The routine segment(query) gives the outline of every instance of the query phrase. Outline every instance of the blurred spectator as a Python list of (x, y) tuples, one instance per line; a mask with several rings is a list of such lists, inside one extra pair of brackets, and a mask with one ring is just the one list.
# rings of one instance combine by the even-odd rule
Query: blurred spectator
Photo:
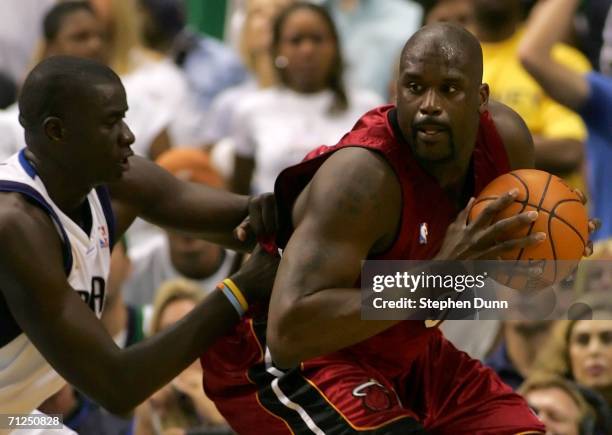
[(601, 50), (600, 59), (600, 69), (602, 73), (608, 76), (612, 76), (612, 6), (608, 13), (603, 33), (603, 45)]
[[(169, 384), (163, 387), (137, 408), (135, 416), (136, 420), (134, 435), (174, 434), (183, 433), (187, 430), (196, 427), (226, 427), (225, 421), (212, 402), (205, 396), (202, 386), (202, 371), (199, 361), (195, 362), (179, 375)], [(158, 333), (181, 319), (194, 308), (203, 295), (203, 290), (188, 282), (181, 280), (165, 282), (156, 295), (153, 312), (151, 335)]]
[(238, 57), (231, 49), (215, 39), (197, 34), (186, 27), (186, 20), (183, 0), (139, 0), (145, 12), (145, 18), (144, 36), (148, 46), (163, 53), (169, 54), (176, 64), (182, 68), (186, 75), (191, 89), (196, 92), (198, 105), (202, 109), (207, 109), (216, 95), (222, 90), (240, 83), (247, 78), (247, 74)]
[[(122, 418), (109, 413), (98, 405), (87, 398), (79, 392), (70, 384), (66, 384), (64, 387), (40, 405), (39, 410), (45, 414), (61, 414), (63, 417), (63, 425), (75, 431), (77, 434), (97, 435), (127, 435), (132, 433), (132, 419)], [(55, 433), (55, 431), (50, 431), (44, 433)]]
[(552, 324), (550, 321), (506, 321), (502, 323), (502, 340), (495, 352), (485, 360), (485, 364), (491, 367), (499, 376), (504, 382), (516, 390), (528, 375), (539, 351), (544, 343), (548, 340), (550, 328)]
[(132, 147), (136, 153), (153, 159), (173, 145), (189, 142), (188, 132), (183, 133), (180, 127), (183, 117), (190, 116), (195, 109), (189, 91), (188, 83), (180, 69), (169, 59), (160, 54), (145, 48), (142, 43), (142, 25), (138, 11), (136, 0), (92, 0), (92, 4), (107, 33), (109, 65), (119, 74), (126, 89), (129, 109), (126, 116), (126, 122), (133, 132), (136, 139)]
[(407, 40), (414, 32), (420, 28), (423, 16), (423, 9), (419, 4), (411, 0), (324, 0), (317, 2), (324, 4), (329, 10), (337, 26), (342, 44), (343, 54), (346, 61), (347, 82), (350, 86), (360, 89), (369, 89), (379, 94), (380, 98), (388, 100), (387, 85), (390, 79), (390, 72), (389, 68), (395, 60)]
[(202, 134), (202, 125), (208, 122), (207, 115), (213, 100), (223, 90), (241, 83), (247, 79), (247, 73), (236, 54), (229, 47), (213, 38), (201, 35), (187, 28), (183, 0), (139, 0), (143, 15), (143, 34), (145, 43), (148, 47), (169, 57), (182, 71), (186, 77), (189, 90), (193, 98), (193, 107), (189, 110), (183, 110), (176, 124), (172, 126), (171, 135), (177, 138), (176, 144), (183, 146), (188, 145), (193, 146), (205, 144), (205, 138)]
[(0, 71), (0, 109), (5, 109), (16, 102), (17, 90), (15, 82), (4, 72)]
[[(248, 0), (246, 7), (246, 15), (240, 38), (240, 52), (242, 60), (251, 73), (251, 78), (242, 84), (226, 90), (216, 97), (212, 104), (208, 121), (203, 127), (203, 142), (209, 146), (218, 145), (221, 140), (228, 138), (232, 135), (236, 102), (243, 99), (252, 92), (260, 88), (267, 88), (278, 83), (278, 79), (271, 54), (272, 34), (272, 27), (275, 19), (282, 9), (295, 0)], [(219, 150), (215, 149), (212, 154), (216, 164), (223, 166), (222, 170), (225, 177), (230, 177), (233, 171), (232, 162), (220, 162), (215, 157)], [(221, 153), (225, 159), (233, 159), (233, 142), (229, 144), (225, 143), (220, 146), (230, 149)]]
[(577, 43), (581, 50), (585, 53), (596, 70), (600, 70), (600, 54), (603, 44), (603, 37), (606, 20), (609, 11), (612, 4), (612, 0), (591, 0), (583, 2), (574, 20), (574, 28)]
[(426, 24), (430, 24), (438, 22), (452, 22), (457, 23), (467, 28), (471, 28), (473, 21), (473, 6), (471, 0), (438, 0), (435, 4), (427, 13), (425, 21)]
[(565, 379), (554, 375), (546, 374), (537, 374), (530, 377), (526, 383), (522, 385), (518, 391), (527, 401), (531, 407), (546, 426), (547, 434), (562, 435), (595, 435), (596, 415), (594, 411), (584, 398), (577, 386)]
[(0, 14), (0, 72), (5, 73), (14, 84), (20, 84), (25, 77), (37, 43), (42, 33), (41, 28), (42, 19), (50, 7), (54, 4), (56, 0), (2, 0), (2, 14)]
[(575, 280), (575, 288), (578, 295), (600, 292), (608, 295), (612, 295), (612, 239), (607, 239), (594, 244), (594, 250), (592, 256), (582, 261), (579, 265)]
[(236, 148), (236, 156), (232, 190), (242, 193), (250, 191), (261, 192), (273, 190), (275, 178), (286, 167), (298, 162), (313, 148), (322, 144), (336, 143), (363, 113), (380, 103), (380, 99), (373, 93), (366, 91), (346, 91), (343, 82), (343, 65), (337, 33), (331, 18), (324, 8), (304, 2), (293, 4), (283, 11), (276, 21), (274, 27), (272, 49), (275, 65), (279, 72), (281, 85), (252, 93), (239, 103), (236, 112), (234, 137)]
[(9, 157), (25, 145), (24, 131), (19, 122), (18, 117), (18, 109), (15, 103), (5, 110), (0, 110), (0, 161), (2, 161)]
[[(520, 0), (474, 0), (474, 30), (482, 44), (484, 60), (484, 71), (483, 82), (490, 84), (491, 97), (508, 105), (519, 113), (526, 123), (534, 137), (536, 164), (538, 168), (564, 176), (573, 175), (569, 182), (576, 187), (581, 187), (578, 175), (583, 153), (583, 142), (586, 136), (584, 125), (578, 116), (549, 98), (544, 91), (521, 66), (518, 56), (518, 46), (523, 35), (520, 21), (522, 12)], [(554, 47), (555, 59), (580, 73), (588, 72), (590, 67), (587, 59), (575, 49), (560, 44)]]
[[(130, 257), (132, 261), (132, 272), (124, 287), (124, 297), (127, 303), (133, 305), (143, 305), (152, 303), (156, 289), (164, 282), (176, 278), (181, 278), (190, 280), (200, 287), (207, 290), (214, 288), (217, 283), (230, 274), (235, 254), (209, 242), (193, 237), (169, 231), (162, 233), (152, 233), (143, 226), (140, 231), (146, 231), (136, 236), (142, 241), (138, 246), (130, 249)], [(201, 150), (175, 148), (161, 155), (157, 161), (159, 165), (180, 178), (218, 188), (223, 187), (223, 180), (211, 166), (207, 154)], [(130, 237), (134, 237), (134, 233), (130, 233)]]
[[(130, 71), (121, 77), (127, 93), (129, 109), (125, 120), (137, 138), (132, 148), (141, 155), (155, 155), (171, 146), (165, 129), (171, 122), (178, 107), (187, 96), (186, 85), (178, 70), (172, 71), (173, 65), (150, 59), (136, 44), (131, 51), (127, 50), (130, 45), (136, 43), (131, 30), (112, 32), (114, 36), (106, 37), (107, 31), (88, 2), (80, 1), (65, 1), (50, 9), (43, 21), (43, 40), (38, 49), (34, 61), (36, 63), (46, 57), (54, 55), (68, 55), (85, 57), (107, 62), (123, 71)], [(18, 122), (18, 109), (16, 104), (0, 115), (0, 134), (3, 138), (0, 142), (0, 153), (5, 158), (25, 146), (23, 131)], [(127, 19), (120, 14), (129, 11), (128, 5), (130, 0), (112, 3), (119, 5), (110, 11), (121, 16), (120, 22), (128, 27), (137, 23), (122, 23)], [(167, 80), (171, 82), (170, 86), (163, 85)], [(132, 55), (124, 59), (126, 52)], [(107, 41), (111, 41), (115, 45), (109, 45)]]
[(595, 294), (590, 298), (584, 298), (584, 313), (577, 313), (578, 319), (582, 315), (595, 320), (577, 320), (561, 321), (555, 326), (551, 338), (538, 357), (533, 366), (533, 370), (539, 372), (553, 373), (575, 381), (581, 385), (599, 392), (605, 399), (609, 406), (612, 405), (612, 319), (612, 302), (608, 294)]
[(570, 24), (579, 0), (550, 0), (534, 10), (528, 24), (524, 39), (520, 47), (520, 56), (524, 66), (551, 97), (568, 108), (578, 112), (587, 126), (589, 135), (587, 143), (587, 168), (591, 213), (602, 220), (602, 227), (593, 236), (593, 241), (612, 237), (612, 172), (609, 167), (609, 163), (612, 159), (612, 92), (612, 77), (596, 73), (584, 74), (578, 73), (551, 56), (552, 48)]
[[(36, 62), (49, 56), (58, 55), (71, 55), (84, 57), (104, 62), (106, 52), (104, 38), (104, 32), (91, 7), (87, 2), (77, 1), (70, 1), (52, 7), (44, 17), (42, 25), (43, 42), (40, 43), (34, 56)], [(25, 141), (23, 129), (19, 123), (19, 111), (16, 103), (4, 111), (0, 111), (0, 160), (6, 158), (25, 146)]]

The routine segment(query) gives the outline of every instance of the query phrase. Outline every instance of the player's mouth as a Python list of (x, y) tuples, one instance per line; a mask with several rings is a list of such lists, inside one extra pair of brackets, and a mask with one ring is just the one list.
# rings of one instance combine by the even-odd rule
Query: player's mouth
[(416, 128), (416, 134), (419, 139), (424, 142), (436, 142), (448, 135), (448, 128), (444, 126), (437, 124), (422, 124)]
[(129, 161), (129, 157), (133, 156), (134, 154), (131, 150), (130, 152), (126, 154), (122, 160), (120, 161), (120, 165), (122, 169), (122, 171), (126, 171), (128, 170), (130, 166)]

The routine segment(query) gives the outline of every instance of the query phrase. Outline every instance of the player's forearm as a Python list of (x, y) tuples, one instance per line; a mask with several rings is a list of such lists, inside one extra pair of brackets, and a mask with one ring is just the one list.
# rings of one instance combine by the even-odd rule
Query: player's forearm
[(218, 237), (222, 239), (227, 235), (231, 236), (232, 230), (247, 217), (249, 200), (248, 196), (231, 193), (224, 190), (211, 188), (193, 183), (180, 199), (180, 207), (188, 214), (181, 223), (186, 230)]
[(573, 110), (578, 110), (588, 95), (588, 84), (583, 75), (574, 71), (553, 59), (551, 55), (554, 44), (560, 41), (570, 26), (578, 0), (549, 0), (536, 6), (529, 18), (528, 24), (519, 48), (519, 56), (523, 65), (527, 70), (552, 98)]
[[(190, 234), (194, 234), (211, 242), (219, 244), (230, 249), (240, 250), (245, 248), (244, 244), (236, 239), (233, 234), (233, 230), (248, 216), (249, 197), (211, 188), (196, 184), (191, 184), (179, 197), (170, 199), (171, 204), (160, 204), (158, 209), (163, 210), (158, 213), (154, 211), (143, 213), (149, 220), (163, 227)], [(171, 214), (167, 214), (166, 210), (172, 210)]]
[[(172, 327), (144, 341), (122, 351), (115, 365), (117, 371), (111, 378), (111, 391), (106, 391), (102, 404), (112, 411), (123, 413), (132, 409), (161, 387), (169, 382), (187, 367), (219, 337), (228, 331), (238, 320), (238, 315), (230, 303), (221, 292), (215, 291), (187, 316)], [(101, 400), (94, 395), (94, 399)]]
[(353, 288), (336, 289), (323, 290), (302, 298), (283, 309), (283, 315), (277, 312), (270, 306), (267, 334), (267, 342), (274, 362), (280, 367), (284, 368), (293, 367), (305, 360), (330, 353), (363, 341), (389, 328), (399, 321), (361, 320), (361, 290)]

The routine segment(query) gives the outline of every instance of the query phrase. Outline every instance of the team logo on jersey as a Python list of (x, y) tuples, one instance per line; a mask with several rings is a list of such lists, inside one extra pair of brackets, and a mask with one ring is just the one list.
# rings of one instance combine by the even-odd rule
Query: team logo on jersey
[(98, 229), (100, 240), (99, 239), (100, 248), (104, 249), (105, 248), (109, 247), (109, 239), (107, 231), (105, 226), (99, 226)]
[(370, 381), (365, 382), (353, 389), (352, 396), (361, 398), (364, 406), (371, 411), (378, 412), (390, 409), (394, 405), (392, 393), (391, 393), (381, 384), (373, 379), (368, 380)]
[(428, 232), (428, 224), (425, 222), (420, 224), (419, 235), (419, 244), (427, 244)]

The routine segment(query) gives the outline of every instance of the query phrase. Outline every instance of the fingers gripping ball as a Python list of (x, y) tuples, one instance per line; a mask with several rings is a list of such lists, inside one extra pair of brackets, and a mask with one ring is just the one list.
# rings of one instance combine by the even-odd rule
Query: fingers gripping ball
[[(506, 235), (497, 241), (521, 238), (537, 232), (546, 233), (547, 237), (543, 242), (529, 247), (507, 251), (500, 255), (502, 260), (514, 260), (536, 262), (544, 265), (541, 277), (541, 287), (555, 283), (569, 275), (582, 256), (589, 238), (587, 210), (579, 195), (561, 179), (544, 171), (525, 169), (511, 172), (498, 177), (485, 187), (474, 203), (469, 216), (470, 221), (476, 218), (491, 201), (513, 189), (518, 188), (518, 195), (513, 203), (494, 217), (493, 222), (525, 212), (538, 211), (538, 217), (534, 222), (526, 227)], [(513, 287), (523, 287), (525, 282), (512, 281), (512, 276), (504, 284)]]

